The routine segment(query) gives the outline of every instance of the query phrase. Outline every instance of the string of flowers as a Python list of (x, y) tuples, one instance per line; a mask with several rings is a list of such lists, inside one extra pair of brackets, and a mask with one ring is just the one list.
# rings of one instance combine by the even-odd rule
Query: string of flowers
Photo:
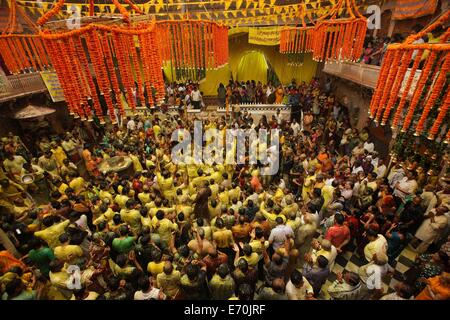
[(73, 96), (73, 108), (76, 113), (82, 120), (86, 119), (82, 105), (83, 103), (81, 93), (80, 85), (77, 77), (74, 72), (70, 72), (69, 68), (74, 68), (75, 71), (73, 57), (73, 53), (70, 47), (69, 40), (71, 38), (66, 38), (57, 42), (58, 47), (58, 51), (60, 52), (62, 62), (65, 67), (65, 76), (67, 79), (67, 85)]
[(121, 39), (121, 35), (115, 31), (113, 34), (112, 43), (114, 47), (115, 51), (122, 82), (124, 87), (125, 93), (128, 98), (127, 100), (134, 114), (136, 107), (135, 100), (133, 94), (134, 82), (132, 78), (132, 72), (130, 68), (129, 57), (125, 54), (126, 51), (124, 47), (124, 43)]
[(79, 103), (80, 115), (84, 121), (87, 115), (88, 119), (92, 118), (91, 111), (88, 104), (87, 99), (89, 94), (87, 89), (88, 87), (80, 63), (79, 58), (77, 55), (77, 51), (75, 47), (74, 41), (72, 37), (66, 39), (66, 50), (69, 54), (70, 62), (74, 69), (75, 73), (70, 75), (72, 80), (74, 83), (74, 89), (78, 91), (76, 92)]
[(394, 51), (387, 51), (383, 60), (383, 63), (381, 67), (377, 84), (374, 94), (372, 97), (371, 103), (369, 108), (370, 112), (369, 117), (372, 118), (375, 116), (375, 112), (380, 105), (380, 100), (385, 88), (386, 80), (387, 77), (392, 64), (392, 62), (394, 55)]
[(136, 46), (134, 42), (134, 38), (126, 37), (128, 49), (128, 52), (131, 58), (133, 68), (135, 77), (137, 84), (137, 95), (141, 104), (141, 105), (145, 105), (145, 99), (143, 91), (143, 86), (141, 72), (137, 54)]
[(121, 92), (117, 78), (114, 63), (111, 56), (111, 52), (108, 43), (107, 34), (104, 32), (97, 32), (98, 35), (103, 55), (106, 60), (105, 66), (108, 73), (109, 77), (115, 96), (116, 103), (118, 107), (120, 114), (123, 116), (125, 113), (121, 98)]
[[(388, 97), (392, 97), (391, 93), (384, 91), (382, 96), (380, 100), (380, 105), (377, 112), (376, 116), (374, 120), (377, 123), (380, 119), (388, 98)], [(398, 73), (399, 68), (390, 68), (387, 78), (386, 83), (386, 87), (388, 88), (392, 88), (393, 84)], [(402, 56), (403, 52), (399, 50), (395, 52), (393, 60), (393, 65), (396, 66), (398, 65)]]
[(412, 67), (410, 71), (409, 77), (405, 86), (403, 93), (393, 120), (392, 127), (390, 128), (394, 129), (397, 125), (399, 121), (404, 107), (406, 103), (409, 92), (417, 69), (420, 63), (423, 51), (424, 50), (418, 50), (418, 52), (414, 60), (413, 66)]
[(104, 124), (103, 112), (98, 98), (97, 90), (95, 86), (94, 80), (91, 73), (89, 69), (89, 65), (82, 44), (82, 37), (74, 38), (73, 39), (76, 52), (78, 58), (83, 68), (83, 71), (86, 77), (88, 87), (87, 90), (88, 96), (92, 101), (93, 106), (95, 114), (99, 120), (101, 124)]
[(109, 112), (109, 115), (113, 124), (117, 124), (112, 98), (110, 94), (110, 89), (107, 78), (108, 76), (104, 67), (103, 57), (101, 55), (101, 45), (96, 32), (92, 29), (88, 34), (86, 38), (88, 47), (92, 62), (93, 67), (96, 75), (96, 79), (100, 89), (100, 95), (103, 95)]
[(391, 110), (394, 105), (395, 101), (397, 101), (398, 96), (401, 86), (412, 56), (412, 52), (403, 50), (402, 51), (401, 65), (398, 71), (392, 91), (381, 121), (381, 125), (385, 125), (387, 120), (389, 117)]
[(420, 135), (423, 131), (425, 122), (431, 109), (435, 104), (436, 101), (441, 93), (445, 83), (447, 79), (447, 74), (450, 70), (450, 56), (448, 53), (445, 58), (444, 63), (440, 67), (439, 75), (435, 83), (434, 83), (432, 91), (427, 100), (425, 105), (421, 116), (417, 124), (415, 131), (415, 135)]
[(403, 123), (402, 132), (406, 132), (413, 118), (415, 108), (418, 104), (426, 82), (428, 78), (435, 60), (437, 55), (437, 52), (432, 52), (428, 58), (424, 68), (422, 71), (420, 78), (415, 89), (415, 91), (410, 103), (408, 112)]
[[(438, 133), (439, 130), (449, 110), (450, 106), (450, 91), (447, 91), (445, 99), (443, 104), (434, 123), (429, 132), (429, 134), (428, 139), (433, 140)], [(445, 143), (448, 143), (450, 131), (449, 129), (449, 133), (446, 138), (447, 142)]]

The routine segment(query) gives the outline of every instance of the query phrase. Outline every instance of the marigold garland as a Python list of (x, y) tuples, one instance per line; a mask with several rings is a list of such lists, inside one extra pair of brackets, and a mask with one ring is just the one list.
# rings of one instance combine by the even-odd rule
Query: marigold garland
[[(380, 100), (380, 107), (379, 107), (374, 121), (377, 122), (379, 121), (386, 105), (387, 99), (392, 96), (389, 95), (387, 91), (385, 91), (382, 96)], [(389, 71), (386, 82), (386, 87), (391, 88), (397, 75), (398, 69), (396, 68), (391, 68)], [(403, 52), (399, 50), (395, 52), (393, 60), (393, 65), (397, 66), (399, 63)]]
[[(418, 52), (414, 61), (413, 66), (410, 71), (410, 74), (408, 79), (404, 90), (396, 112), (394, 116), (393, 122), (391, 128), (395, 128), (397, 125), (399, 121), (404, 107), (406, 103), (409, 92), (413, 81), (415, 76), (416, 71), (420, 63), (423, 52), (423, 50), (418, 50)], [(406, 63), (410, 63), (407, 60)], [(412, 56), (412, 52), (411, 50), (411, 54)]]
[(164, 62), (170, 62), (171, 66), (176, 70), (183, 70), (183, 72), (175, 72), (178, 79), (182, 77), (182, 74), (188, 74), (194, 78), (201, 74), (200, 70), (217, 68), (228, 63), (228, 30), (226, 26), (214, 22), (201, 20), (192, 20), (188, 18), (186, 19), (177, 21), (169, 20), (156, 23), (156, 27), (159, 38), (157, 42), (160, 47), (159, 53)]
[(425, 65), (424, 69), (423, 69), (419, 80), (416, 86), (414, 94), (410, 102), (409, 109), (404, 121), (402, 128), (402, 132), (406, 132), (410, 125), (412, 121), (415, 109), (419, 102), (425, 85), (429, 76), (436, 58), (437, 54), (436, 52), (432, 52), (428, 58)]
[(399, 91), (409, 64), (410, 59), (411, 61), (412, 52), (407, 50), (406, 54), (404, 49), (401, 54), (401, 65), (396, 75), (395, 82), (393, 85), (392, 93), (389, 98), (388, 102), (381, 121), (381, 125), (385, 125), (395, 101), (397, 101)]
[(370, 112), (369, 117), (372, 118), (375, 116), (375, 112), (380, 105), (380, 100), (383, 94), (386, 82), (386, 79), (390, 70), (392, 61), (395, 53), (392, 51), (387, 51), (384, 57), (382, 66), (381, 67), (377, 84), (374, 94), (372, 97), (371, 104), (369, 108)]
[[(416, 136), (426, 134), (429, 139), (434, 139), (441, 135), (441, 139), (449, 139), (449, 132), (446, 138), (438, 131), (447, 117), (450, 100), (449, 94), (444, 92), (444, 102), (439, 99), (446, 85), (448, 75), (450, 71), (450, 45), (447, 41), (450, 37), (450, 29), (446, 30), (437, 43), (414, 44), (415, 41), (440, 26), (445, 25), (450, 18), (450, 11), (445, 11), (437, 20), (421, 31), (409, 37), (401, 44), (393, 44), (388, 46), (382, 65), (377, 85), (371, 101), (370, 110), (371, 117), (378, 116), (374, 119), (379, 120), (379, 115), (383, 112), (382, 124), (387, 123), (392, 108), (396, 108), (391, 126), (394, 131), (399, 125), (403, 133), (410, 129), (413, 119), (417, 119), (417, 123), (413, 129)], [(413, 84), (425, 50), (430, 51), (419, 78), (414, 88)], [(401, 120), (411, 90), (412, 96), (405, 118)], [(387, 80), (388, 76), (393, 74), (392, 68), (396, 70), (396, 77), (394, 82)], [(393, 62), (393, 56), (398, 56), (398, 52), (402, 52), (400, 63)], [(410, 66), (413, 53), (415, 57), (407, 79), (405, 79), (408, 68)], [(390, 97), (385, 108), (384, 101), (381, 97)], [(399, 93), (401, 88), (403, 90), (398, 105)], [(436, 115), (432, 115), (432, 110), (437, 110)], [(430, 115), (436, 118), (430, 119)]]
[(419, 135), (423, 132), (425, 121), (427, 118), (431, 109), (434, 105), (436, 101), (441, 93), (447, 79), (447, 74), (450, 70), (450, 55), (447, 54), (445, 58), (444, 62), (440, 67), (439, 74), (436, 81), (433, 86), (433, 88), (430, 95), (428, 96), (427, 101), (423, 109), (422, 114), (417, 124), (415, 131), (415, 135)]
[[(445, 100), (432, 127), (431, 127), (428, 139), (433, 140), (434, 140), (435, 136), (437, 135), (441, 125), (442, 125), (443, 121), (447, 115), (448, 112), (450, 107), (450, 92), (449, 90), (446, 94)], [(449, 131), (446, 138), (447, 144), (450, 137), (450, 129)]]

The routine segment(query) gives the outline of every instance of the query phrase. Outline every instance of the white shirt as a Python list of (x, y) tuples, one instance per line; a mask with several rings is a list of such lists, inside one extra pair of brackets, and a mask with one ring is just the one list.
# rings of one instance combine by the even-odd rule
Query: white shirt
[(128, 120), (127, 127), (127, 129), (131, 131), (137, 130), (136, 129), (136, 124), (134, 120), (132, 118), (129, 122)]
[(371, 142), (367, 143), (369, 142), (365, 142), (364, 145), (364, 149), (371, 153), (372, 152), (374, 151), (374, 144)]
[(305, 300), (307, 294), (313, 294), (313, 288), (305, 277), (303, 277), (303, 283), (302, 287), (298, 288), (289, 281), (286, 286), (286, 294), (288, 295), (288, 299), (291, 300)]
[[(134, 296), (134, 300), (159, 300), (160, 289), (154, 288), (153, 288), (148, 292), (144, 293), (143, 291), (139, 291), (135, 292)], [(166, 297), (162, 298), (165, 299), (165, 298)]]
[(291, 227), (287, 225), (279, 225), (273, 229), (272, 230), (269, 237), (269, 242), (272, 242), (273, 246), (274, 251), (275, 250), (283, 246), (286, 239), (287, 235), (291, 235), (291, 237), (295, 237), (293, 231)]
[(358, 166), (360, 167), (356, 167), (352, 170), (352, 174), (359, 174), (357, 173), (362, 172), (365, 170), (361, 167), (363, 166)]
[(409, 181), (407, 177), (403, 177), (399, 182), (399, 187), (401, 190), (397, 188), (394, 189), (393, 195), (397, 196), (403, 200), (406, 196), (411, 194), (415, 192), (418, 187), (417, 181), (413, 179)]
[(195, 90), (191, 92), (192, 100), (193, 101), (200, 101), (201, 99), (201, 95), (199, 90)]
[(300, 124), (297, 122), (291, 124), (291, 129), (293, 130), (294, 134), (294, 136), (297, 136), (300, 131)]
[(383, 164), (383, 165), (377, 167), (375, 171), (377, 174), (377, 178), (381, 178), (384, 177), (385, 174), (387, 169), (386, 167), (387, 166)]
[(425, 219), (417, 231), (415, 237), (424, 242), (430, 243), (436, 240), (448, 224), (448, 218), (444, 215), (434, 216), (434, 222), (432, 222), (430, 218)]

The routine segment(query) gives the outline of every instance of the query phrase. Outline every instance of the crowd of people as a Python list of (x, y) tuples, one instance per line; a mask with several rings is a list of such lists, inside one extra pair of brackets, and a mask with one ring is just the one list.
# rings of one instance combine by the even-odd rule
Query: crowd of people
[[(399, 33), (394, 33), (391, 37), (387, 36), (382, 38), (378, 38), (368, 35), (366, 37), (364, 44), (363, 52), (359, 61), (361, 63), (380, 66), (389, 44), (401, 44), (405, 39), (405, 37)], [(445, 31), (443, 27), (438, 27), (425, 35), (413, 41), (413, 44), (422, 44), (429, 43), (427, 44), (439, 43)], [(424, 29), (424, 26), (420, 24), (416, 24), (411, 29), (410, 36), (418, 33)], [(431, 51), (427, 50), (424, 50), (421, 57), (421, 63), (419, 67), (420, 70), (423, 66)], [(419, 50), (416, 50), (411, 57), (411, 66), (419, 51)]]
[[(449, 228), (450, 188), (417, 173), (413, 164), (403, 161), (390, 165), (381, 158), (369, 136), (368, 129), (358, 130), (350, 126), (347, 110), (335, 101), (330, 92), (329, 83), (322, 90), (315, 78), (311, 83), (286, 85), (301, 112), (293, 112), (293, 119), (288, 121), (276, 116), (255, 121), (250, 113), (238, 111), (226, 116), (209, 115), (203, 122), (204, 128), (217, 128), (223, 138), (227, 129), (279, 129), (280, 167), (276, 175), (265, 175), (261, 164), (196, 164), (188, 154), (176, 165), (171, 156), (173, 130), (183, 128), (193, 132), (193, 120), (182, 113), (176, 116), (156, 112), (128, 118), (118, 127), (106, 126), (101, 134), (82, 134), (79, 127), (53, 139), (44, 136), (33, 149), (25, 145), (20, 138), (11, 134), (2, 139), (2, 160), (0, 199), (0, 240), (4, 250), (0, 252), (0, 296), (8, 300), (54, 299), (59, 300), (138, 300), (187, 299), (290, 300), (337, 299), (444, 300), (450, 298), (449, 249)], [(374, 271), (380, 280), (391, 276), (398, 256), (407, 245), (419, 253), (416, 263), (392, 292), (387, 292), (381, 281), (373, 280)], [(252, 100), (278, 89), (251, 81), (246, 84), (231, 82), (225, 90), (225, 99), (234, 96)], [(355, 255), (366, 262), (356, 272), (344, 271), (325, 287), (338, 257), (353, 249)], [(127, 158), (132, 163), (126, 172), (102, 171), (99, 165), (112, 156)], [(180, 85), (172, 84), (167, 87), (176, 92), (198, 91), (197, 86), (180, 91)]]

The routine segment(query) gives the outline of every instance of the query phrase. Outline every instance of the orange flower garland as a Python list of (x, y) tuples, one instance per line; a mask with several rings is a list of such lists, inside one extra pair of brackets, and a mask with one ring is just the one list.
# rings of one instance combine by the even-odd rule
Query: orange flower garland
[[(407, 38), (404, 43), (389, 45), (381, 68), (377, 85), (370, 106), (370, 117), (377, 115), (376, 121), (384, 108), (384, 104), (380, 97), (390, 97), (382, 118), (382, 124), (386, 123), (393, 108), (398, 100), (400, 88), (403, 90), (400, 100), (396, 108), (391, 127), (395, 129), (400, 125), (402, 133), (410, 129), (414, 117), (419, 117), (414, 130), (414, 135), (428, 134), (428, 139), (435, 139), (440, 133), (443, 140), (443, 132), (438, 132), (447, 115), (450, 102), (449, 93), (444, 93), (444, 101), (438, 100), (447, 84), (447, 77), (450, 71), (450, 45), (447, 41), (450, 37), (450, 30), (448, 30), (439, 38), (437, 43), (414, 44), (414, 42), (440, 26), (445, 25), (450, 18), (450, 11), (445, 11), (437, 20), (421, 31)], [(415, 85), (406, 115), (401, 123), (401, 118), (410, 92), (416, 77), (416, 72), (422, 61), (423, 54), (427, 50), (429, 54), (421, 71), (419, 79)], [(396, 69), (395, 83), (386, 80), (388, 74), (394, 74), (389, 69)], [(413, 64), (409, 71), (408, 79), (404, 79), (413, 54), (415, 55)], [(402, 57), (399, 63), (392, 62), (394, 56), (398, 56), (400, 51)], [(438, 111), (435, 119), (429, 119), (433, 109)], [(428, 132), (425, 132), (428, 123), (433, 123)]]
[(423, 132), (425, 121), (432, 107), (433, 107), (441, 92), (447, 79), (447, 74), (450, 70), (450, 55), (447, 54), (443, 63), (440, 68), (439, 75), (434, 85), (430, 95), (428, 98), (422, 113), (415, 130), (415, 135), (419, 135)]
[[(226, 26), (209, 21), (185, 19), (186, 20), (176, 21), (169, 20), (156, 23), (157, 32), (160, 37), (157, 42), (160, 47), (159, 54), (164, 62), (170, 61), (173, 68), (185, 70), (181, 76), (188, 75), (195, 78), (198, 74), (197, 70), (203, 70), (213, 68), (217, 68), (227, 63), (228, 59), (228, 30)], [(181, 75), (177, 73), (177, 78)]]
[[(94, 83), (94, 80), (89, 69), (89, 65), (86, 58), (84, 49), (83, 48), (81, 38), (73, 38), (75, 50), (80, 63), (83, 69), (83, 71), (86, 77), (88, 87), (86, 91), (87, 97), (91, 99), (94, 107), (95, 113), (99, 120), (103, 124), (104, 122), (103, 113), (97, 94), (97, 90)], [(91, 114), (88, 114), (88, 118)]]
[(401, 56), (401, 65), (396, 76), (395, 83), (393, 84), (393, 88), (390, 97), (383, 115), (381, 125), (385, 125), (386, 122), (390, 114), (390, 112), (396, 100), (397, 100), (399, 91), (409, 64), (410, 59), (411, 61), (412, 52), (409, 51), (407, 52), (402, 51)]
[(7, 26), (0, 36), (0, 54), (6, 65), (6, 66), (10, 73), (15, 74), (22, 72), (32, 72), (44, 70), (45, 67), (49, 65), (48, 61), (46, 59), (46, 54), (41, 52), (36, 44), (38, 40), (40, 41), (36, 35), (26, 34), (15, 34), (17, 23), (17, 16), (16, 11), (18, 11), (20, 15), (27, 25), (29, 29), (34, 30), (38, 29), (31, 19), (27, 16), (22, 8), (16, 4), (16, 0), (11, 0), (10, 3), (9, 18)]
[(145, 98), (143, 92), (143, 88), (142, 77), (140, 67), (138, 60), (136, 48), (133, 37), (125, 37), (128, 41), (128, 45), (129, 54), (131, 58), (135, 76), (137, 84), (137, 95), (139, 98), (141, 105), (145, 105)]
[[(410, 74), (408, 79), (404, 90), (399, 104), (393, 120), (392, 127), (390, 128), (395, 128), (397, 125), (399, 121), (409, 93), (416, 71), (420, 63), (423, 51), (424, 50), (418, 50), (418, 52), (414, 61), (413, 66), (410, 71)], [(408, 61), (405, 62), (409, 63)]]
[[(363, 42), (367, 27), (367, 20), (359, 12), (354, 1), (345, 0), (346, 10), (350, 16), (349, 18), (341, 19), (336, 18), (344, 4), (344, 0), (339, 0), (333, 8), (325, 15), (318, 19), (314, 32), (316, 40), (313, 44), (313, 59), (318, 61), (345, 60), (354, 61), (359, 58), (363, 48)], [(334, 40), (335, 37), (340, 40)]]
[(402, 127), (402, 132), (404, 132), (408, 129), (413, 117), (415, 108), (419, 102), (420, 97), (423, 91), (425, 84), (430, 73), (435, 59), (436, 59), (437, 53), (433, 51), (428, 58), (425, 66), (422, 72), (419, 80), (415, 89), (415, 91), (410, 103), (409, 109)]
[[(387, 101), (388, 97), (393, 97), (389, 95), (387, 91), (385, 91), (382, 96), (380, 102), (380, 106), (377, 113), (374, 121), (377, 122), (380, 120), (383, 111)], [(386, 87), (391, 88), (393, 84), (397, 74), (398, 69), (396, 68), (391, 68), (389, 71), (386, 82)], [(393, 65), (397, 66), (399, 63), (403, 52), (399, 51), (396, 51), (394, 55), (393, 61)]]
[[(448, 91), (445, 98), (444, 102), (434, 123), (431, 129), (430, 128), (430, 133), (428, 137), (428, 139), (433, 140), (438, 133), (440, 127), (443, 121), (449, 110), (450, 106), (450, 91)], [(448, 143), (450, 139), (450, 131), (449, 129), (446, 139), (446, 143)]]
[(375, 112), (380, 105), (380, 100), (383, 93), (386, 82), (386, 79), (388, 75), (394, 55), (394, 52), (390, 51), (387, 51), (383, 60), (383, 63), (381, 67), (378, 80), (376, 89), (371, 101), (370, 109), (370, 113), (369, 115), (371, 119), (375, 116)]
[(65, 2), (65, 0), (58, 0), (58, 1), (53, 7), (53, 8), (38, 19), (37, 24), (41, 26), (48, 22), (54, 15), (58, 13), (63, 6)]
[(134, 114), (136, 108), (135, 99), (133, 93), (133, 88), (135, 88), (134, 81), (132, 76), (132, 72), (130, 68), (130, 62), (129, 57), (126, 53), (126, 49), (124, 47), (124, 42), (121, 38), (122, 35), (114, 31), (113, 36), (113, 45), (115, 49), (116, 57), (118, 63), (119, 69), (121, 72), (121, 79), (124, 87), (125, 93), (128, 98), (128, 102)]
[(101, 50), (103, 56), (106, 60), (106, 64), (105, 64), (115, 96), (117, 105), (120, 113), (123, 116), (125, 113), (122, 102), (121, 97), (121, 93), (118, 82), (114, 64), (111, 55), (111, 51), (108, 44), (108, 38), (107, 40), (108, 35), (104, 32), (97, 32), (99, 39), (101, 45), (102, 51)]

